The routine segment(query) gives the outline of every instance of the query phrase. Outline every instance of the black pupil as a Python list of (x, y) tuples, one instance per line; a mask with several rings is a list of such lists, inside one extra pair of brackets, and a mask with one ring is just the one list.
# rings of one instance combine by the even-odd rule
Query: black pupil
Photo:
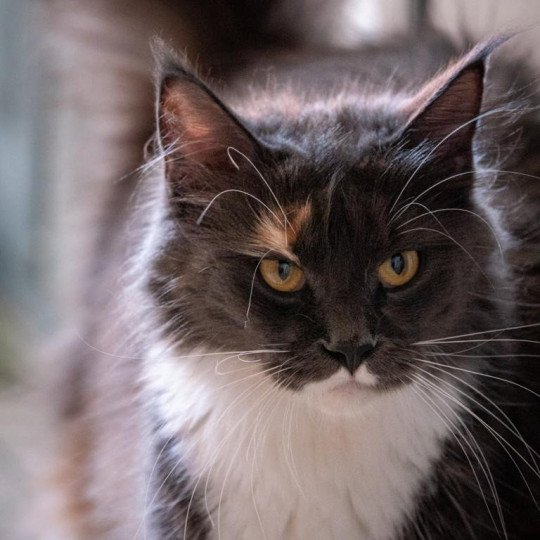
[(405, 267), (405, 262), (403, 256), (399, 254), (392, 256), (391, 263), (392, 268), (396, 274), (401, 274), (403, 271)]
[(278, 264), (278, 272), (279, 278), (283, 281), (287, 280), (290, 276), (291, 270), (291, 264), (285, 261), (279, 261)]

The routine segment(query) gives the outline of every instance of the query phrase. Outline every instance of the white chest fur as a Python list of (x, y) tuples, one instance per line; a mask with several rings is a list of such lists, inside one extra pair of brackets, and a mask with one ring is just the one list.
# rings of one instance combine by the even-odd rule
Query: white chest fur
[(317, 411), (304, 396), (275, 388), (255, 364), (241, 361), (238, 357), (197, 351), (183, 357), (156, 347), (146, 362), (146, 384), (158, 397), (158, 410), (165, 422), (164, 436), (181, 438), (181, 450), (213, 525), (212, 536), (224, 540), (331, 539), (380, 540), (393, 538), (413, 509), (415, 497), (422, 481), (429, 477), (433, 463), (441, 451), (441, 441), (450, 435), (447, 426), (414, 390), (406, 387), (389, 393), (374, 395), (356, 414), (331, 416)]

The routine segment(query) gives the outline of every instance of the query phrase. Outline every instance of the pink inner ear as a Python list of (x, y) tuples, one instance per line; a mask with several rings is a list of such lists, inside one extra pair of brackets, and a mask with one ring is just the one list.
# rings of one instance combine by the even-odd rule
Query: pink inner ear
[(409, 117), (406, 132), (413, 143), (418, 143), (426, 139), (441, 143), (441, 151), (452, 152), (471, 147), (472, 141), (476, 126), (476, 119), (481, 114), (486, 59), (491, 52), (508, 38), (503, 36), (478, 45), (467, 54), (436, 76), (405, 104), (404, 111)]
[(163, 93), (160, 114), (160, 133), (164, 146), (176, 145), (175, 155), (186, 160), (210, 167), (221, 165), (228, 161), (227, 150), (229, 146), (233, 147), (248, 155), (253, 154), (253, 144), (248, 134), (216, 100), (211, 94), (206, 92), (204, 88), (189, 80), (176, 80), (165, 87)]
[[(162, 123), (162, 139), (168, 145), (176, 145), (176, 152), (181, 152), (185, 157), (190, 159), (206, 161), (208, 157), (204, 155), (220, 140), (212, 126), (212, 116), (210, 108), (216, 108), (212, 103), (207, 104), (206, 112), (196, 94), (188, 97), (185, 92), (190, 88), (180, 88), (180, 84), (176, 84), (168, 90), (163, 100), (161, 113)], [(188, 86), (194, 86), (188, 82)]]
[(441, 140), (455, 132), (451, 137), (454, 145), (457, 142), (466, 143), (474, 131), (475, 125), (474, 120), (480, 112), (482, 100), (484, 68), (482, 62), (479, 61), (464, 67), (454, 65), (431, 81), (407, 104), (406, 109), (409, 114), (409, 130), (418, 136), (434, 140)]

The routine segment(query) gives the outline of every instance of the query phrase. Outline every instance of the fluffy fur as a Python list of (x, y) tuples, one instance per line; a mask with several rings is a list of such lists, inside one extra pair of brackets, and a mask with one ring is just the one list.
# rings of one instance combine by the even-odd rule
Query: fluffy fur
[[(404, 522), (414, 511), (414, 502), (423, 483), (431, 474), (433, 464), (440, 454), (440, 445), (450, 435), (447, 423), (432, 413), (419, 392), (405, 388), (382, 394), (365, 391), (358, 396), (355, 388), (339, 387), (351, 379), (343, 368), (323, 383), (313, 383), (303, 390), (317, 406), (309, 406), (299, 397), (274, 387), (252, 364), (240, 361), (236, 356), (193, 351), (186, 358), (178, 357), (170, 349), (157, 346), (147, 358), (146, 378), (150, 392), (159, 396), (156, 415), (164, 421), (159, 441), (177, 440), (176, 455), (181, 455), (198, 496), (191, 500), (191, 511), (202, 512), (209, 538), (392, 538), (400, 533)], [(349, 391), (361, 408), (358, 414), (336, 415), (336, 406), (341, 406)], [(316, 408), (325, 401), (330, 414), (321, 414)], [(183, 537), (184, 530), (172, 531), (170, 537)], [(361, 382), (372, 378), (356, 374)]]

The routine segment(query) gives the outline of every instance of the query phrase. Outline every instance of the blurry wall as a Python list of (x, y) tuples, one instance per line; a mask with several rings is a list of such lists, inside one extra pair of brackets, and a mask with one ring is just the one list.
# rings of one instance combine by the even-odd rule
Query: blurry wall
[(513, 50), (532, 60), (536, 66), (540, 68), (540, 2), (535, 0), (431, 0), (433, 17), (436, 26), (458, 37), (466, 28), (472, 36), (479, 38), (491, 35), (496, 32), (515, 31), (520, 33), (512, 43)]
[(64, 318), (71, 316), (81, 295), (89, 253), (94, 252), (97, 229), (104, 221), (105, 207), (114, 203), (114, 192), (134, 180), (129, 176), (143, 160), (143, 145), (151, 134), (153, 109), (152, 62), (150, 43), (153, 37), (161, 36), (182, 50), (190, 46), (190, 35), (177, 11), (168, 6), (168, 2), (159, 0), (48, 0), (47, 17), (41, 27), (47, 52), (46, 66), (48, 81), (54, 90), (47, 105), (49, 169), (51, 184), (47, 227), (50, 237), (55, 239), (45, 263), (44, 273), (48, 276), (50, 298)]
[(0, 0), (0, 382), (8, 366), (17, 362), (19, 322), (25, 315), (37, 309), (35, 301), (39, 290), (37, 283), (39, 271), (36, 267), (36, 250), (38, 242), (35, 233), (40, 227), (40, 190), (46, 191), (46, 182), (37, 180), (42, 174), (42, 161), (44, 157), (39, 140), (39, 130), (43, 124), (40, 104), (39, 65), (34, 54), (38, 40), (33, 29), (38, 9), (32, 9), (29, 0)]

